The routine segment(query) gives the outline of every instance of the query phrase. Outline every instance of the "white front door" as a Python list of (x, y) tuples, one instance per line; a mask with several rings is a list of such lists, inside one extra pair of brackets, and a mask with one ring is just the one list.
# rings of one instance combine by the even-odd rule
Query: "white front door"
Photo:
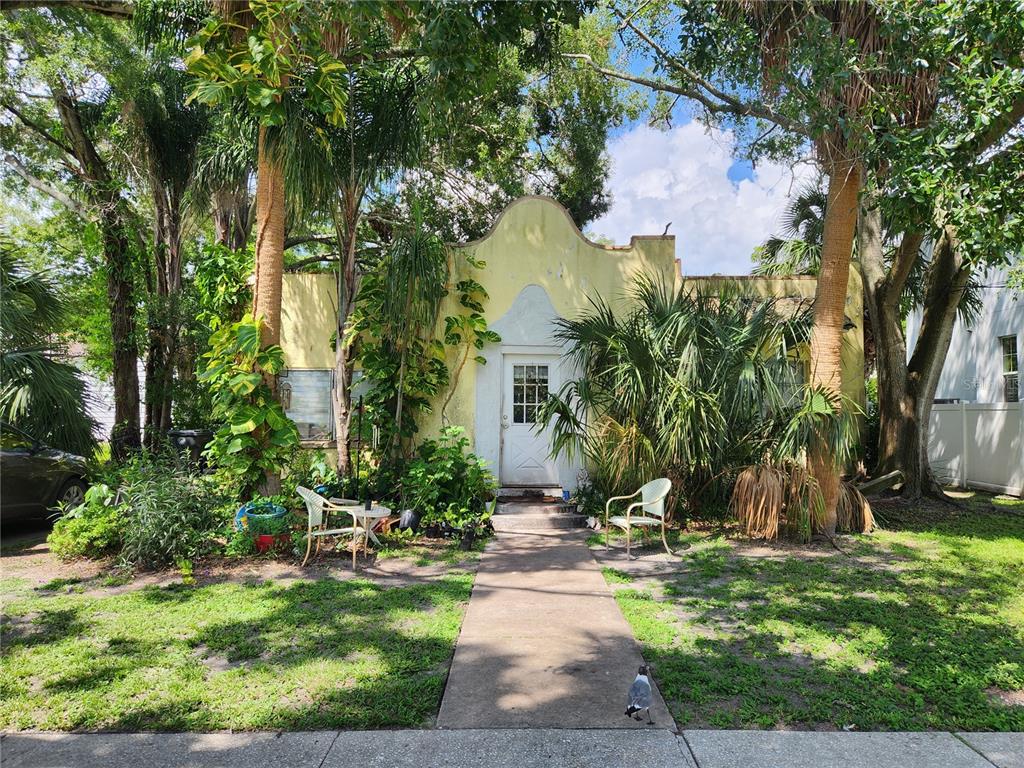
[(502, 359), (502, 390), (500, 483), (505, 486), (558, 486), (558, 472), (556, 463), (550, 456), (550, 429), (536, 431), (537, 411), (550, 392), (557, 392), (559, 384), (557, 376), (559, 357), (554, 355), (504, 355)]

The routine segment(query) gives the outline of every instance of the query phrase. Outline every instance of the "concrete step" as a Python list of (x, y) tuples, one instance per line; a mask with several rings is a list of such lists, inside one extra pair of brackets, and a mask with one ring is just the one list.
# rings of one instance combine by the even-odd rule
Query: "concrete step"
[(542, 487), (502, 486), (498, 491), (499, 498), (515, 497), (534, 498), (543, 496), (558, 498), (562, 498), (563, 488), (554, 486)]
[(492, 519), (492, 523), (496, 532), (508, 531), (557, 530), (585, 527), (585, 518), (556, 504), (501, 503)]
[(508, 502), (500, 502), (497, 507), (496, 514), (507, 515), (536, 514), (565, 514), (571, 510), (554, 503)]

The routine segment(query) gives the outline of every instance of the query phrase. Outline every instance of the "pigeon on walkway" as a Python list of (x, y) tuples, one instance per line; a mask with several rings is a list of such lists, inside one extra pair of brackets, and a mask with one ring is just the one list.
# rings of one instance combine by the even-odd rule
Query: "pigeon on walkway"
[(641, 665), (628, 693), (628, 703), (624, 715), (640, 720), (639, 714), (642, 710), (646, 710), (649, 724), (653, 724), (650, 713), (650, 708), (652, 701), (652, 690), (647, 665)]

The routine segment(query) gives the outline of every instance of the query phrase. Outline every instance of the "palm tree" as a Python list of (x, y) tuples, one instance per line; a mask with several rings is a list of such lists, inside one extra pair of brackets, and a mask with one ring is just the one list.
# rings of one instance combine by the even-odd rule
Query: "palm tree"
[(148, 346), (146, 360), (145, 432), (148, 444), (154, 447), (171, 426), (175, 366), (179, 348), (183, 256), (182, 249), (188, 193), (195, 179), (197, 149), (210, 124), (209, 110), (202, 105), (188, 102), (188, 76), (172, 65), (166, 53), (157, 47), (150, 52), (151, 59), (139, 77), (139, 85), (123, 83), (124, 90), (135, 90), (128, 102), (135, 129), (133, 134), (144, 161), (144, 175), (153, 203), (154, 218), (153, 239), (153, 261), (147, 310)]
[(383, 311), (379, 320), (380, 335), (397, 351), (399, 359), (393, 447), (397, 450), (401, 442), (405, 377), (410, 347), (434, 332), (438, 318), (440, 303), (446, 292), (449, 273), (449, 248), (439, 237), (423, 229), (414, 216), (414, 223), (398, 232), (379, 267), (383, 273), (383, 300), (380, 305)]
[[(283, 142), (286, 185), (300, 192), (295, 196), (298, 207), (325, 210), (333, 220), (340, 256), (337, 271), (338, 304), (336, 337), (339, 341), (348, 338), (360, 280), (357, 256), (360, 250), (358, 233), (367, 196), (416, 161), (423, 137), (423, 120), (420, 114), (420, 88), (424, 78), (421, 67), (412, 61), (366, 63), (346, 74), (345, 124), (336, 128), (314, 114), (304, 114), (289, 122), (288, 140)], [(351, 402), (352, 361), (350, 344), (335, 344), (335, 376), (332, 394), (339, 473), (347, 472)], [(390, 30), (382, 29), (362, 43), (371, 50), (384, 51), (390, 43)], [(405, 238), (404, 245), (414, 249), (424, 244)], [(395, 247), (403, 246), (401, 239), (394, 242)], [(316, 137), (327, 137), (326, 143)], [(405, 262), (399, 258), (396, 267)]]
[[(829, 178), (822, 231), (822, 247), (813, 313), (814, 323), (810, 341), (811, 383), (831, 393), (837, 402), (841, 394), (841, 352), (846, 294), (864, 176), (862, 138), (857, 131), (876, 99), (890, 100), (890, 111), (900, 124), (914, 124), (926, 118), (933, 108), (936, 74), (926, 69), (907, 70), (885, 66), (894, 49), (873, 3), (843, 3), (800, 1), (773, 3), (750, 0), (734, 12), (747, 13), (758, 37), (765, 83), (780, 85), (779, 74), (788, 69), (794, 40), (812, 33), (822, 21), (827, 24), (834, 42), (853, 46), (857, 60), (871, 65), (845, 69), (849, 77), (825, 79), (816, 86), (815, 103), (828, 117), (828, 123), (814, 135), (814, 144), (822, 169)], [(840, 481), (835, 458), (823, 443), (810, 451), (810, 465), (824, 497), (824, 530), (831, 535), (835, 530)]]
[(89, 455), (95, 446), (93, 431), (97, 426), (86, 412), (85, 384), (79, 369), (58, 359), (59, 347), (45, 341), (59, 330), (65, 308), (57, 287), (49, 275), (29, 268), (9, 243), (3, 243), (0, 253), (0, 389), (0, 418), (24, 430), (37, 439), (64, 450)]
[(600, 298), (592, 299), (592, 310), (577, 318), (561, 321), (555, 336), (566, 345), (580, 375), (543, 406), (542, 421), (553, 428), (553, 453), (583, 457), (598, 488), (609, 496), (660, 475), (670, 476), (694, 503), (710, 490), (722, 492), (730, 472), (770, 456), (798, 403), (800, 361), (795, 349), (808, 338), (808, 307), (783, 308), (777, 299), (754, 299), (727, 283), (713, 290), (679, 288), (648, 276), (640, 276), (632, 290), (633, 309), (621, 316)]
[(800, 275), (818, 275), (821, 263), (821, 252), (827, 197), (823, 184), (824, 180), (819, 177), (813, 182), (805, 184), (789, 202), (784, 210), (780, 224), (782, 234), (770, 237), (761, 247), (757, 255), (758, 263), (753, 270), (754, 274), (769, 276)]
[(257, 125), (251, 116), (220, 108), (212, 117), (211, 127), (197, 147), (193, 184), (191, 188), (192, 204), (198, 210), (208, 207), (212, 215), (215, 242), (238, 252), (248, 244), (255, 215), (255, 200), (250, 191), (250, 184), (255, 172)]

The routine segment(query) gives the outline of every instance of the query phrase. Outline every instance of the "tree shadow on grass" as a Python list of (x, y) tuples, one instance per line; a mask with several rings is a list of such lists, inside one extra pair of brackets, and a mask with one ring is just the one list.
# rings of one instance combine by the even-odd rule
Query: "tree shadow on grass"
[(20, 647), (28, 647), (59, 642), (67, 638), (78, 637), (88, 631), (90, 624), (81, 616), (81, 612), (76, 608), (45, 608), (27, 617), (9, 617), (5, 615), (2, 627), (2, 643), (0, 643), (0, 658), (10, 655), (12, 651)]
[[(1005, 615), (1021, 594), (1021, 565), (977, 557), (969, 542), (942, 541), (939, 554), (912, 550), (901, 554), (901, 568), (870, 567), (842, 558), (759, 560), (729, 557), (711, 582), (705, 562), (664, 585), (665, 600), (655, 600), (648, 591), (619, 592), (620, 604), (641, 636), (656, 677), (681, 727), (840, 727), (852, 725), (860, 729), (1024, 730), (1024, 710), (994, 703), (987, 690), (1024, 688), (1024, 630)], [(675, 631), (668, 636), (652, 627), (669, 621)]]
[[(283, 585), (192, 587), (177, 585), (87, 601), (82, 616), (90, 609), (106, 614), (102, 633), (118, 633), (97, 649), (100, 639), (81, 618), (75, 628), (76, 662), (63, 669), (29, 669), (12, 687), (22, 717), (30, 718), (32, 726), (96, 730), (183, 730), (416, 727), (430, 720), (437, 712), (463, 609), (471, 588), (471, 576), (391, 588), (365, 580), (300, 582)], [(25, 658), (35, 651), (23, 638), (13, 642)], [(123, 626), (110, 621), (120, 608), (130, 617)], [(44, 681), (29, 686), (26, 673)]]

